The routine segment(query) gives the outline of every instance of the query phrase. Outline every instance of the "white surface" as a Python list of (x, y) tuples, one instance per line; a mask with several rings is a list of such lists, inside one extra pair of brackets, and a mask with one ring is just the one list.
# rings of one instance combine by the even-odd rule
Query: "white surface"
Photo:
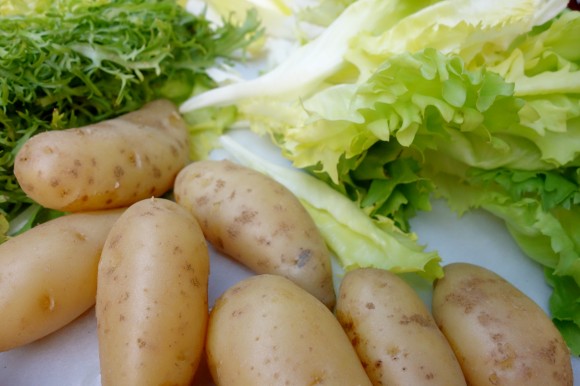
[[(469, 213), (460, 219), (450, 212), (443, 201), (433, 201), (433, 211), (419, 214), (412, 222), (413, 231), (418, 234), (420, 242), (430, 249), (438, 250), (445, 263), (460, 261), (472, 262), (491, 269), (506, 278), (546, 310), (550, 291), (544, 280), (541, 268), (522, 254), (501, 222), (486, 213), (477, 211)], [(0, 386), (99, 386), (100, 382), (96, 325), (93, 308), (65, 328), (32, 344), (0, 354)], [(218, 254), (211, 250), (211, 272), (209, 286), (210, 306), (220, 294), (233, 284), (252, 273), (235, 262)], [(265, 141), (245, 132), (238, 132), (235, 136), (238, 140), (249, 145), (263, 156), (282, 162), (276, 150)], [(196, 385), (211, 385), (204, 367), (202, 367)], [(580, 359), (573, 358), (575, 378), (580, 378)], [(418, 288), (425, 301), (429, 302), (429, 289)], [(224, 155), (217, 152), (216, 157), (220, 158)], [(340, 275), (337, 269), (337, 284)], [(580, 385), (578, 379), (575, 384)]]

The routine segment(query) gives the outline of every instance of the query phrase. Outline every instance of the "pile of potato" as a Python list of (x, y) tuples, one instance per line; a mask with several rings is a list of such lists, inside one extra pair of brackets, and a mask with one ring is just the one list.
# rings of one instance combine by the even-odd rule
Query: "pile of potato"
[[(204, 360), (216, 385), (447, 385), (573, 385), (570, 354), (558, 330), (539, 306), (496, 274), (468, 263), (444, 266), (445, 276), (434, 283), (432, 313), (404, 279), (388, 271), (363, 267), (346, 272), (335, 295), (329, 252), (312, 219), (298, 201), (285, 187), (257, 172), (225, 160), (188, 162), (187, 129), (173, 105), (169, 101), (155, 101), (138, 111), (88, 127), (41, 134), (28, 140), (17, 156), (14, 172), (26, 193), (42, 205), (70, 213), (36, 227), (0, 245), (0, 308), (1, 312), (0, 351), (6, 351), (41, 338), (64, 326), (95, 304), (102, 385), (189, 385)], [(257, 273), (225, 290), (210, 310), (208, 306), (209, 244)], [(174, 199), (161, 198), (172, 190)]]

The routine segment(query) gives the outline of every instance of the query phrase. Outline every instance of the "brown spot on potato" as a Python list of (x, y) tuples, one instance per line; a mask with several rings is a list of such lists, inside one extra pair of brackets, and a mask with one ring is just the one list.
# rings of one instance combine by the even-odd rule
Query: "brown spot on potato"
[(291, 231), (292, 231), (294, 227), (286, 222), (282, 222), (278, 223), (276, 228), (273, 234), (275, 236), (282, 235), (280, 236), (285, 236), (287, 237), (291, 235)]
[(240, 234), (240, 227), (239, 227), (235, 225), (231, 225), (226, 228), (226, 232), (229, 237), (233, 240), (237, 238)]
[(190, 281), (190, 283), (193, 287), (198, 288), (201, 286), (201, 283), (198, 277), (196, 276), (194, 276)]
[(300, 268), (301, 268), (308, 264), (308, 263), (311, 259), (313, 253), (312, 250), (308, 249), (301, 249), (296, 261), (296, 265)]
[(258, 237), (256, 241), (257, 241), (258, 245), (270, 246), (271, 244), (271, 240), (270, 240), (264, 236), (259, 236), (261, 237)]
[(557, 341), (553, 339), (548, 342), (547, 346), (540, 348), (538, 355), (541, 358), (545, 361), (553, 365), (557, 362), (558, 352), (558, 343)]
[(498, 385), (500, 381), (498, 376), (495, 372), (489, 375), (488, 379), (490, 383), (490, 384), (494, 385)]
[(270, 260), (266, 258), (261, 258), (256, 260), (256, 266), (263, 270), (267, 270), (270, 265)]
[(125, 173), (124, 169), (120, 165), (116, 165), (114, 168), (113, 173), (114, 177), (117, 178), (122, 178)]
[(206, 205), (210, 202), (210, 198), (209, 197), (204, 195), (195, 199), (196, 206), (201, 207), (205, 206)]
[(313, 386), (316, 385), (321, 385), (325, 383), (325, 377), (322, 375), (312, 375), (312, 379), (310, 383), (308, 384)]
[(487, 312), (483, 311), (478, 314), (477, 319), (480, 324), (485, 327), (488, 327), (493, 324), (498, 322), (498, 319), (492, 315)]
[(170, 145), (170, 151), (173, 157), (175, 158), (179, 157), (179, 150), (174, 146), (176, 145)]
[(387, 348), (387, 353), (391, 358), (393, 360), (397, 360), (399, 359), (400, 349), (398, 346), (391, 346)]
[(400, 320), (399, 323), (402, 325), (417, 324), (423, 327), (435, 327), (434, 323), (430, 318), (420, 314), (414, 314), (412, 315), (403, 315)]
[(450, 293), (445, 296), (445, 301), (451, 304), (454, 304), (463, 308), (465, 314), (468, 314), (472, 312), (474, 308), (477, 304), (471, 296), (466, 296), (463, 292), (455, 291)]
[(507, 343), (499, 343), (496, 348), (492, 354), (492, 358), (494, 359), (494, 363), (502, 370), (512, 370), (518, 358), (518, 354), (511, 344)]
[(69, 195), (70, 193), (70, 189), (66, 189), (64, 188), (60, 190), (60, 196), (63, 198)]
[(123, 237), (121, 233), (115, 233), (112, 237), (108, 242), (108, 248), (111, 249), (116, 249), (119, 243)]
[(468, 314), (472, 312), (474, 308), (488, 297), (482, 289), (483, 286), (499, 282), (494, 278), (485, 278), (473, 276), (469, 276), (458, 283), (457, 289), (450, 293), (445, 298), (445, 300), (451, 303), (461, 307), (464, 309), (464, 313)]
[(241, 211), (240, 215), (234, 217), (234, 222), (243, 224), (247, 224), (252, 223), (258, 214), (258, 212), (253, 210), (248, 210), (246, 209)]
[(81, 241), (85, 241), (87, 240), (87, 236), (81, 232), (75, 231), (74, 234), (76, 240)]
[(127, 158), (128, 162), (131, 166), (137, 166), (137, 157), (135, 153), (133, 152), (129, 154)]
[(125, 302), (129, 299), (130, 295), (129, 292), (125, 291), (119, 299), (118, 304), (124, 303)]

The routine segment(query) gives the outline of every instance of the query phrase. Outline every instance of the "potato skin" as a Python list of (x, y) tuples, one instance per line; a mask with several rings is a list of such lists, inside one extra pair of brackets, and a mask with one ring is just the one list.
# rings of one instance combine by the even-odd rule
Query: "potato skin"
[(429, 310), (411, 286), (400, 277), (386, 270), (373, 268), (359, 268), (347, 272), (341, 282), (336, 310), (336, 316), (351, 340), (373, 385), (415, 385), (466, 386), (465, 380), (458, 362), (449, 344), (437, 326)]
[(259, 385), (313, 385), (354, 386), (371, 384), (349, 340), (331, 311), (312, 295), (288, 279), (278, 275), (263, 274), (244, 279), (224, 292), (217, 300), (210, 314), (206, 347), (208, 365), (216, 385), (254, 386)]
[(146, 199), (132, 205), (115, 224), (106, 241), (99, 266), (96, 311), (102, 384), (107, 385), (189, 385), (200, 362), (207, 325), (208, 313), (208, 294), (209, 252), (201, 230), (192, 215), (178, 204), (165, 199)]
[(73, 212), (124, 207), (142, 199), (162, 195), (170, 189), (178, 172), (188, 161), (188, 142), (186, 126), (172, 103), (166, 100), (158, 100), (145, 105), (141, 109), (110, 120), (79, 128), (41, 133), (29, 139), (18, 153), (15, 160), (14, 173), (24, 192), (31, 198), (45, 207), (68, 212)]
[(106, 211), (66, 215), (46, 222), (0, 244), (0, 351), (6, 351), (39, 339), (63, 327), (94, 305), (97, 282), (97, 266), (107, 234), (123, 210), (119, 209)]
[(176, 178), (174, 193), (177, 202), (190, 210), (198, 220), (206, 237), (218, 250), (240, 262), (257, 273), (279, 274), (293, 281), (314, 295), (330, 308), (334, 307), (336, 299), (333, 282), (330, 255), (328, 248), (313, 220), (297, 198), (283, 185), (261, 173), (226, 160), (218, 161), (206, 160), (192, 163), (183, 169)]
[(546, 314), (536, 303), (500, 276), (482, 267), (468, 263), (453, 263), (444, 267), (444, 277), (435, 283), (433, 298), (433, 314), (436, 321), (453, 348), (469, 385), (537, 386), (573, 386), (573, 376), (569, 351), (560, 333)]

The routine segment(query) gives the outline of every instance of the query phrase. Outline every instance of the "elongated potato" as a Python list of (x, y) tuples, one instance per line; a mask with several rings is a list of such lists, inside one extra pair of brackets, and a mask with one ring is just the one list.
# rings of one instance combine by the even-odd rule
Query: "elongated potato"
[(458, 362), (448, 342), (437, 326), (427, 307), (411, 286), (401, 278), (386, 270), (370, 268), (361, 268), (347, 272), (341, 282), (336, 311), (337, 318), (347, 333), (357, 352), (371, 381), (376, 385), (399, 385), (466, 386), (465, 380)]
[(44, 223), (0, 244), (0, 351), (5, 351), (29, 343), (47, 335), (66, 325), (94, 305), (97, 282), (97, 266), (106, 237), (113, 224), (122, 213), (122, 209), (106, 211), (67, 215)]
[(45, 207), (70, 212), (124, 207), (144, 198), (162, 195), (170, 189), (179, 170), (186, 165), (188, 158), (188, 143), (186, 126), (172, 103), (164, 99), (149, 103), (139, 110), (116, 118), (80, 128), (58, 131), (44, 132), (29, 139), (18, 153), (15, 160), (14, 173), (24, 192), (30, 197)]
[(163, 199), (146, 199), (132, 205), (115, 224), (106, 241), (99, 266), (96, 310), (102, 385), (140, 386), (153, 385), (189, 385), (200, 362), (208, 319), (208, 291), (209, 257), (208, 248), (199, 225), (189, 212), (174, 202)]
[(331, 311), (318, 300), (299, 286), (282, 276), (263, 274), (245, 279), (228, 289), (216, 302), (210, 314), (206, 347), (208, 365), (216, 385), (254, 386), (259, 385), (311, 385), (358, 386), (371, 384), (349, 340)]
[(330, 254), (320, 233), (313, 220), (297, 198), (286, 188), (274, 180), (258, 172), (226, 160), (220, 161), (207, 160), (191, 163), (177, 175), (174, 191), (176, 201), (191, 211), (198, 220), (207, 239), (219, 250), (245, 265), (257, 273), (279, 274), (293, 281), (314, 295), (332, 309), (336, 301), (333, 283)]
[(433, 298), (433, 315), (455, 352), (469, 385), (478, 386), (488, 385), (517, 386), (573, 386), (573, 381), (570, 354), (560, 333), (546, 314), (536, 303), (500, 276), (482, 267), (467, 263), (453, 263), (444, 267), (444, 277), (435, 283)]

